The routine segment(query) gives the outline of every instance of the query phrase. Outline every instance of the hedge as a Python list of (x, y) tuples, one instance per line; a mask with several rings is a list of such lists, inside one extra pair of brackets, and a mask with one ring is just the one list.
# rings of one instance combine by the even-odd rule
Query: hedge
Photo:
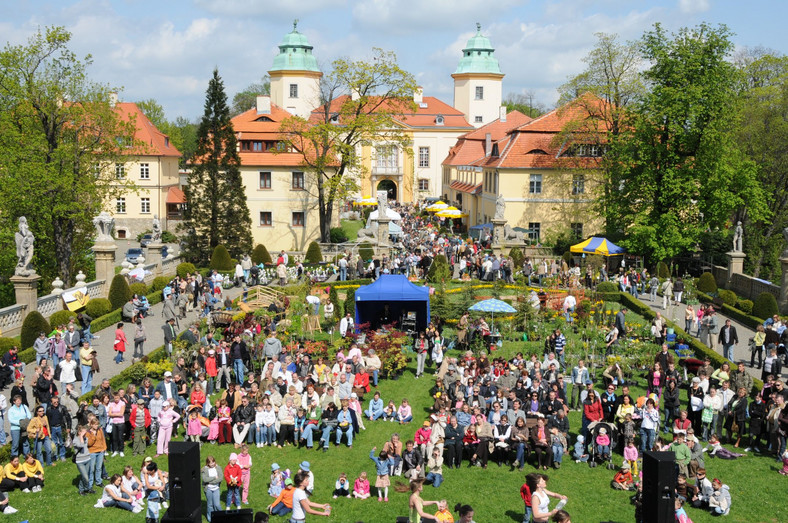
[[(726, 304), (722, 304), (721, 309), (724, 315), (728, 316), (740, 323), (754, 330), (758, 327), (756, 326), (763, 324), (764, 320), (755, 316), (746, 313), (736, 308), (730, 306)], [(705, 301), (710, 303), (714, 301), (713, 297), (700, 291), (697, 291), (698, 298), (702, 301)]]

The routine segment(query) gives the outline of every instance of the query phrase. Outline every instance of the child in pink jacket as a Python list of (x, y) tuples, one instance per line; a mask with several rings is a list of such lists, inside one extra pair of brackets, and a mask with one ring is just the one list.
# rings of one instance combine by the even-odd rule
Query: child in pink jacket
[(360, 499), (366, 499), (370, 497), (370, 485), (368, 480), (366, 471), (362, 471), (359, 477), (355, 480), (353, 494), (355, 498)]
[(158, 416), (159, 426), (157, 445), (157, 457), (163, 454), (168, 454), (168, 447), (173, 431), (174, 426), (180, 418), (179, 414), (173, 410), (170, 403), (165, 401)]

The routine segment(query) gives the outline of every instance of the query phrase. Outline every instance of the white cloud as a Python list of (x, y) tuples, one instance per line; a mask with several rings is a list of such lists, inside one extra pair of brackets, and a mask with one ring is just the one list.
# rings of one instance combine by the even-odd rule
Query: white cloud
[(702, 13), (707, 11), (711, 8), (711, 4), (710, 0), (679, 0), (678, 5), (681, 12), (685, 14), (695, 14)]
[(289, 0), (193, 0), (195, 6), (215, 15), (225, 17), (262, 17), (279, 19), (297, 16), (302, 13), (313, 13), (321, 10), (341, 8), (346, 5), (346, 0), (301, 0), (297, 1)]

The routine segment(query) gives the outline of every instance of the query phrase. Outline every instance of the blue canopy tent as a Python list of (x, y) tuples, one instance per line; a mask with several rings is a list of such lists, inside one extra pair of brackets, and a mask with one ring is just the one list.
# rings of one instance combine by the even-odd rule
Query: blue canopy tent
[(388, 323), (399, 323), (402, 318), (414, 317), (416, 330), (425, 330), (430, 320), (430, 310), (429, 291), (428, 287), (414, 285), (403, 275), (389, 275), (383, 274), (373, 283), (359, 288), (355, 294), (356, 310), (355, 319), (356, 325), (368, 322), (375, 328)]
[(492, 223), (483, 223), (485, 224), (480, 224), (473, 226), (468, 229), (470, 237), (475, 239), (480, 240), (485, 229), (492, 233), (493, 225)]

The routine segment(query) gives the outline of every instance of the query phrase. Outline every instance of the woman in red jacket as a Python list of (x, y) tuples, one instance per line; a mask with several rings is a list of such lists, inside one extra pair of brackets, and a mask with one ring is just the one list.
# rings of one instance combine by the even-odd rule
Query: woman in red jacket
[(124, 331), (123, 330), (124, 322), (119, 322), (116, 327), (114, 345), (114, 349), (116, 352), (116, 356), (114, 360), (116, 364), (120, 364), (124, 361), (123, 356), (125, 352), (126, 348), (127, 339)]
[(207, 378), (207, 394), (210, 395), (214, 392), (215, 381), (218, 374), (217, 364), (214, 350), (210, 349), (208, 352), (208, 355), (205, 360), (205, 370)]
[(364, 367), (360, 367), (358, 372), (355, 376), (354, 381), (354, 388), (361, 389), (356, 393), (360, 392), (361, 399), (363, 399), (363, 393), (370, 393), (370, 379), (369, 375)]
[(589, 437), (588, 432), (588, 425), (591, 423), (601, 421), (604, 415), (602, 404), (600, 399), (596, 392), (593, 389), (591, 382), (587, 382), (587, 394), (583, 404), (582, 433), (585, 437), (587, 442)]

